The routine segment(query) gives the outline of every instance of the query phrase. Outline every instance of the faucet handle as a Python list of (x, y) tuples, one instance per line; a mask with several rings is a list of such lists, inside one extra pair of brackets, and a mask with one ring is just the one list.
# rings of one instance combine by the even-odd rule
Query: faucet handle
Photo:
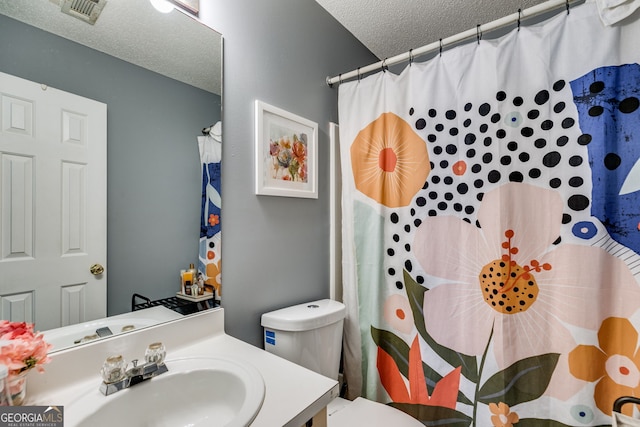
[(148, 363), (154, 363), (158, 365), (162, 364), (165, 358), (166, 354), (166, 350), (164, 345), (160, 342), (156, 342), (149, 345), (145, 352), (145, 361)]
[(101, 375), (105, 383), (108, 384), (114, 383), (120, 380), (125, 377), (126, 367), (126, 362), (122, 355), (117, 355), (108, 357), (104, 362), (101, 371)]

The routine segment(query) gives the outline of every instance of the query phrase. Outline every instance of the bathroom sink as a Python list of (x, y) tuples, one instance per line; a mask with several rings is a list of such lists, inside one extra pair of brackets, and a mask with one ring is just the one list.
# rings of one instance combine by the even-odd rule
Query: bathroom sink
[(89, 426), (93, 427), (108, 426), (204, 426), (249, 426), (261, 408), (265, 393), (264, 381), (260, 373), (252, 366), (235, 360), (220, 358), (197, 357), (167, 360), (168, 372), (124, 390), (105, 397), (97, 390), (100, 384), (65, 407), (65, 426)]

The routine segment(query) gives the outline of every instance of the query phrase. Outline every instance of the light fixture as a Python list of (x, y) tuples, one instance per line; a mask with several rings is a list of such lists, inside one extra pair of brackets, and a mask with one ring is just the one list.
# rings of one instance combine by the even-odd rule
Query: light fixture
[(150, 0), (151, 3), (155, 9), (162, 13), (167, 13), (171, 12), (174, 8), (173, 4), (167, 0)]

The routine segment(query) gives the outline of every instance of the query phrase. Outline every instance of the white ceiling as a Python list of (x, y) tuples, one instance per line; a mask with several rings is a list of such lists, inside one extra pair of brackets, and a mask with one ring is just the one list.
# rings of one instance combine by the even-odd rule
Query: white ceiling
[(210, 28), (183, 13), (175, 10), (167, 14), (163, 14), (155, 10), (148, 1), (138, 0), (108, 0), (95, 25), (91, 25), (61, 12), (59, 0), (0, 0), (0, 13), (15, 19), (164, 75), (216, 94), (221, 94), (222, 55), (221, 36)]
[(375, 0), (315, 0), (381, 60), (407, 52), (411, 49), (417, 48), (474, 28), (479, 24), (484, 24), (544, 2), (544, 0)]
[[(92, 26), (60, 12), (59, 0), (0, 0), (0, 13), (89, 46), (93, 48), (215, 93), (220, 93), (221, 67), (218, 61), (221, 54), (220, 42), (211, 42), (215, 31), (177, 11), (164, 15), (152, 9), (148, 1), (134, 0), (109, 0), (97, 22)], [(516, 12), (544, 2), (544, 0), (315, 0), (381, 60), (437, 41)], [(209, 72), (217, 74), (214, 79), (206, 79)]]

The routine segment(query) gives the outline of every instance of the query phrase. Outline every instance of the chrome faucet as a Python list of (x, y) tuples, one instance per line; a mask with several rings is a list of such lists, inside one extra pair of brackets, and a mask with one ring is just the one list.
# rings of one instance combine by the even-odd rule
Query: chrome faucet
[(169, 371), (164, 362), (164, 358), (166, 353), (164, 347), (161, 343), (153, 343), (147, 349), (145, 353), (145, 363), (138, 365), (138, 359), (132, 360), (132, 368), (126, 369), (127, 365), (124, 359), (121, 355), (113, 356), (107, 358), (104, 363), (101, 372), (103, 381), (99, 388), (100, 392), (106, 396), (127, 388), (128, 388)]

